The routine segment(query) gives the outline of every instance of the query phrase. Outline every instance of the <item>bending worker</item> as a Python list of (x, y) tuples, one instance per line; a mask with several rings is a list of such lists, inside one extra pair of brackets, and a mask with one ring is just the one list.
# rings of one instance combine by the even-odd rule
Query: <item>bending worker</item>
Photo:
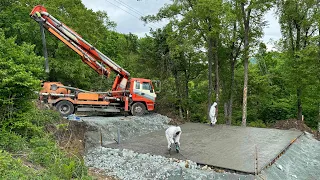
[(178, 126), (171, 126), (165, 131), (166, 139), (167, 137), (168, 147), (169, 152), (171, 149), (171, 145), (174, 144), (175, 144), (176, 150), (178, 153), (180, 149), (180, 141), (179, 143), (180, 137), (182, 132), (180, 127)]
[(211, 120), (211, 124), (209, 125), (214, 126), (215, 125), (217, 120), (216, 118), (217, 106), (216, 108), (217, 104), (218, 103), (214, 102), (210, 109), (209, 114)]

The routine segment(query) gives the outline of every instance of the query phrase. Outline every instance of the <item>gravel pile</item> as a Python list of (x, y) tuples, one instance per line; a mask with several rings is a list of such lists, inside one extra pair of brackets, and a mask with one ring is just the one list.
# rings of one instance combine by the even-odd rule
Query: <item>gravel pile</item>
[(171, 119), (165, 116), (158, 114), (149, 114), (141, 117), (135, 116), (131, 116), (123, 117), (125, 116), (105, 117), (101, 116), (93, 117), (81, 117), (81, 120), (85, 122), (88, 128), (86, 134), (86, 149), (87, 149), (101, 145), (101, 138), (102, 140), (102, 144), (105, 145), (110, 143), (114, 143), (118, 138), (118, 128), (120, 133), (120, 140), (125, 140), (134, 137), (150, 133), (151, 132), (164, 129), (168, 127), (168, 122), (169, 123)]
[(88, 167), (98, 168), (104, 170), (105, 174), (109, 176), (114, 176), (124, 180), (149, 179), (170, 179), (174, 180), (181, 179), (191, 180), (196, 179), (254, 179), (254, 177), (249, 175), (241, 175), (229, 173), (219, 173), (215, 172), (209, 168), (200, 167), (194, 162), (188, 160), (186, 161), (180, 161), (176, 159), (170, 158), (166, 158), (161, 156), (146, 154), (140, 154), (127, 149), (122, 150), (100, 147), (89, 150), (85, 158), (85, 162)]
[(263, 179), (269, 179), (273, 180), (282, 179), (315, 179), (319, 179), (320, 175), (320, 141), (316, 140), (313, 135), (306, 132), (306, 134), (299, 138), (296, 142), (292, 144), (286, 152), (270, 167), (262, 171), (262, 175)]

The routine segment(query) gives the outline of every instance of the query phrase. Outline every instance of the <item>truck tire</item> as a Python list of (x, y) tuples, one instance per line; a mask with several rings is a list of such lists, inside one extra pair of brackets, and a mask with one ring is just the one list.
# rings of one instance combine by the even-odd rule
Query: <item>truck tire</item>
[(146, 107), (143, 103), (139, 102), (135, 103), (134, 103), (131, 108), (131, 112), (133, 116), (140, 116), (144, 115), (146, 111)]
[(56, 106), (57, 111), (59, 112), (61, 116), (65, 117), (70, 115), (74, 113), (74, 105), (69, 101), (61, 101), (57, 103)]

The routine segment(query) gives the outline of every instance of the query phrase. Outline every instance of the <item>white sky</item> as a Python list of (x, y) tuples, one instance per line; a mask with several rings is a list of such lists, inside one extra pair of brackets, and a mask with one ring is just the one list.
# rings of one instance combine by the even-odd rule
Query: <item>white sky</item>
[[(154, 23), (145, 25), (139, 18), (143, 15), (156, 14), (161, 7), (165, 4), (170, 2), (170, 0), (81, 0), (86, 7), (95, 11), (101, 10), (102, 11), (106, 11), (108, 15), (112, 21), (116, 22), (117, 26), (115, 30), (121, 33), (128, 33), (130, 32), (137, 35), (137, 36), (142, 37), (149, 32), (150, 28), (157, 28), (162, 27), (164, 23)], [(274, 13), (271, 11), (265, 15), (265, 20), (267, 20), (269, 25), (264, 30), (264, 37), (262, 38), (263, 42), (267, 44), (268, 50), (272, 49), (273, 46), (271, 42), (279, 40), (281, 36), (280, 27), (278, 22), (274, 16)]]

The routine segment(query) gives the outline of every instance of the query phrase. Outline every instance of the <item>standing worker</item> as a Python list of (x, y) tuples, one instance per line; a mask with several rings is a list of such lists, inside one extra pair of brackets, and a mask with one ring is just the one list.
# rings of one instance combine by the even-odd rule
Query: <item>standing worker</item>
[(211, 121), (210, 125), (213, 126), (216, 124), (217, 118), (216, 120), (217, 110), (218, 110), (216, 106), (218, 105), (216, 104), (218, 103), (214, 102), (210, 109), (209, 114)]
[(180, 127), (178, 126), (171, 126), (165, 131), (166, 139), (167, 137), (168, 147), (169, 152), (171, 149), (171, 145), (174, 144), (175, 144), (177, 154), (178, 152), (179, 154), (180, 146), (180, 141), (179, 143), (180, 137), (182, 132)]

